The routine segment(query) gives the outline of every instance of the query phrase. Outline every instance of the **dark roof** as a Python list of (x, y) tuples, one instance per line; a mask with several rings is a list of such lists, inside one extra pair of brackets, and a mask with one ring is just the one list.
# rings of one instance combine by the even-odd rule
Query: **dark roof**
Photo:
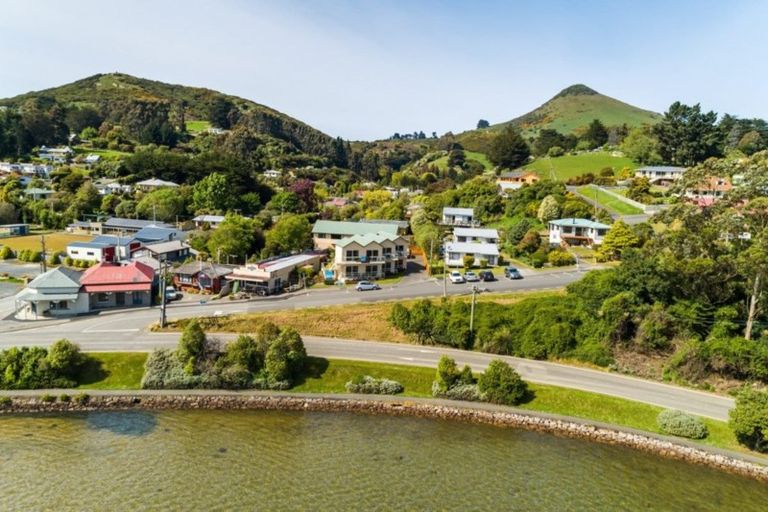
[(95, 237), (91, 241), (91, 243), (98, 243), (106, 245), (122, 246), (126, 246), (130, 245), (130, 243), (136, 240), (132, 237), (119, 237), (115, 235), (100, 235)]
[(194, 275), (202, 271), (211, 277), (220, 277), (232, 273), (235, 267), (207, 262), (199, 262), (195, 261), (184, 264), (172, 270), (172, 274)]
[(102, 224), (106, 227), (140, 229), (149, 226), (153, 226), (169, 228), (172, 227), (167, 224), (150, 220), (135, 219), (111, 217)]

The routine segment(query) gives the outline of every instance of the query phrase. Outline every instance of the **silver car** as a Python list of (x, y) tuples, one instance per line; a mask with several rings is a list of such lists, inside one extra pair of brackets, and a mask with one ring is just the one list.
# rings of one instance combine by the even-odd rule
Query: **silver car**
[(362, 291), (379, 290), (380, 286), (377, 284), (373, 282), (367, 281), (361, 281), (357, 283), (356, 288), (357, 291)]

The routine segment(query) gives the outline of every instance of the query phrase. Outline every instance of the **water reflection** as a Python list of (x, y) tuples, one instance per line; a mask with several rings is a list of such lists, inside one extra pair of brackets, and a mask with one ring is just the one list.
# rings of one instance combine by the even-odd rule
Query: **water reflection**
[(86, 420), (88, 427), (95, 430), (106, 430), (114, 434), (130, 436), (141, 436), (146, 435), (153, 431), (157, 425), (157, 419), (154, 413), (144, 411), (96, 411), (88, 414)]

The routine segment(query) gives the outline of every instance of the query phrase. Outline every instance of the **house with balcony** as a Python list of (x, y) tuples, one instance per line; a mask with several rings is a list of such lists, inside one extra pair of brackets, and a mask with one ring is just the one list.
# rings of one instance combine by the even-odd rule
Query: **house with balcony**
[(407, 262), (409, 244), (407, 239), (400, 235), (387, 232), (377, 232), (347, 237), (337, 241), (335, 245), (334, 268), (337, 278), (341, 280), (369, 280), (378, 279), (405, 271)]
[(174, 183), (176, 182), (167, 181), (155, 178), (145, 180), (135, 183), (135, 188), (142, 191), (147, 192), (153, 191), (162, 188), (178, 188), (180, 184)]
[(136, 261), (124, 265), (108, 262), (102, 262), (86, 270), (80, 277), (81, 292), (87, 295), (89, 311), (96, 311), (109, 308), (135, 307), (150, 306), (152, 302), (152, 289), (155, 277), (155, 272), (150, 266)]
[(488, 228), (470, 228), (456, 227), (453, 231), (453, 241), (460, 243), (476, 243), (499, 244), (499, 234), (496, 229)]
[(255, 293), (259, 295), (269, 295), (282, 292), (286, 287), (299, 282), (298, 269), (305, 267), (311, 267), (314, 271), (318, 271), (322, 262), (327, 255), (323, 252), (309, 252), (282, 257), (272, 258), (256, 263), (247, 264), (236, 268), (229, 274), (225, 276), (226, 280), (232, 282), (232, 290)]
[(172, 270), (173, 280), (174, 286), (181, 290), (192, 290), (203, 293), (218, 294), (227, 283), (225, 277), (233, 273), (236, 267), (208, 262), (197, 261), (180, 265)]
[(361, 235), (381, 233), (391, 234), (397, 236), (401, 228), (398, 224), (394, 223), (356, 222), (322, 220), (318, 220), (313, 227), (312, 233), (315, 250), (325, 250), (333, 248), (337, 242), (345, 238)]
[(684, 195), (686, 199), (700, 207), (705, 207), (710, 206), (725, 196), (726, 193), (733, 189), (733, 185), (729, 179), (712, 176), (693, 187), (686, 190)]
[(645, 166), (635, 170), (635, 178), (647, 178), (652, 185), (661, 186), (668, 186), (682, 178), (686, 170), (684, 167), (668, 166)]
[(475, 221), (474, 216), (474, 208), (469, 208), (444, 207), (442, 213), (442, 224), (452, 226), (473, 226)]
[(499, 175), (497, 179), (497, 184), (503, 194), (521, 188), (525, 185), (532, 185), (540, 180), (539, 176), (535, 173), (525, 170), (514, 171), (504, 172)]
[(202, 229), (207, 228), (214, 229), (218, 228), (221, 223), (225, 220), (225, 216), (221, 215), (198, 215), (192, 219), (195, 225), (195, 229)]
[(591, 220), (579, 218), (567, 218), (563, 219), (553, 220), (549, 222), (549, 244), (552, 246), (559, 246), (563, 244), (576, 245), (592, 246), (601, 244), (610, 226)]
[(498, 266), (500, 253), (496, 243), (474, 242), (459, 242), (451, 241), (445, 243), (443, 248), (445, 265), (449, 267), (463, 267), (465, 257), (470, 257), (474, 258), (473, 266), (479, 266), (483, 259), (488, 266)]
[(159, 261), (164, 261), (173, 262), (184, 261), (192, 255), (190, 246), (184, 241), (177, 239), (173, 240), (153, 243), (145, 245), (133, 252), (132, 257), (151, 257)]

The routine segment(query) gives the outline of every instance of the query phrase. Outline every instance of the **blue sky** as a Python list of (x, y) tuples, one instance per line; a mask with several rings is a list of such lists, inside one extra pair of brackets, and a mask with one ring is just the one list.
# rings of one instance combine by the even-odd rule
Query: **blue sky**
[(572, 83), (583, 83), (603, 93), (644, 108), (663, 112), (675, 99), (743, 117), (768, 117), (768, 0), (695, 1), (475, 1), (304, 1), (188, 0), (184, 2), (134, 0), (117, 4), (101, 1), (8, 0), (0, 10), (0, 98), (62, 84), (97, 73), (117, 71), (168, 82), (207, 87), (255, 100), (302, 120), (330, 134), (352, 139), (382, 138), (397, 132), (457, 132), (472, 128), (480, 117), (496, 123), (524, 114)]

